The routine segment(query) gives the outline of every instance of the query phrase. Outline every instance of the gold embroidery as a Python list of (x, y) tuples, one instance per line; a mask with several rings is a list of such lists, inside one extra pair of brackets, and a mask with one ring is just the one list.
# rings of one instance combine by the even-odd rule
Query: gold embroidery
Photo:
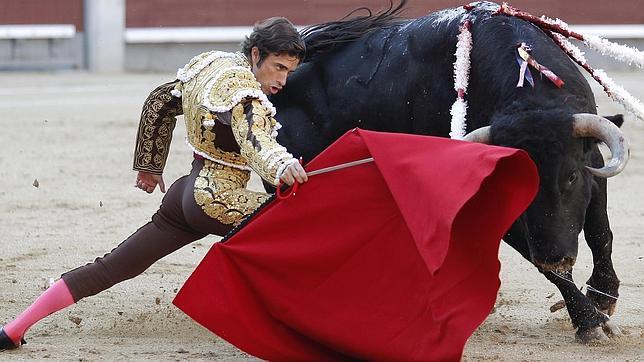
[(211, 158), (215, 161), (219, 160), (225, 163), (237, 166), (244, 170), (248, 169), (246, 160), (239, 153), (231, 152), (227, 152), (215, 147), (213, 147), (210, 153)]
[(228, 111), (246, 97), (251, 96), (260, 97), (261, 93), (261, 86), (256, 80), (250, 69), (245, 68), (236, 67), (222, 70), (218, 73), (213, 81), (208, 100), (207, 106), (212, 110), (218, 112)]
[[(228, 70), (235, 70), (231, 73), (226, 73), (228, 77), (236, 77), (247, 72), (257, 84), (250, 70), (250, 64), (240, 55), (232, 57), (221, 57), (216, 59), (188, 81), (182, 84), (182, 100), (187, 133), (187, 139), (191, 146), (200, 154), (212, 160), (219, 160), (245, 168), (247, 164), (246, 160), (237, 152), (225, 151), (215, 145), (216, 136), (212, 125), (203, 125), (207, 121), (213, 121), (214, 116), (204, 103), (210, 102), (204, 96), (204, 91), (217, 75)], [(213, 93), (218, 91), (218, 87), (213, 87)]]
[(270, 183), (274, 184), (278, 171), (283, 164), (293, 159), (292, 155), (286, 151), (284, 147), (278, 144), (271, 135), (272, 130), (276, 123), (275, 119), (270, 116), (270, 112), (264, 107), (260, 101), (255, 100), (234, 106), (232, 114), (232, 128), (235, 138), (241, 149), (241, 153), (246, 159), (253, 170), (263, 179)]
[[(239, 54), (235, 56), (220, 56), (201, 69), (197, 60), (184, 69), (184, 73), (191, 74), (188, 81), (182, 84), (182, 100), (189, 143), (198, 153), (211, 160), (220, 160), (227, 164), (244, 168), (249, 166), (265, 180), (274, 184), (278, 171), (294, 160), (284, 147), (280, 146), (271, 135), (276, 122), (272, 116), (274, 109), (261, 91), (261, 87), (250, 70), (250, 65), (244, 57)], [(227, 141), (230, 133), (215, 134), (213, 123), (227, 124), (229, 115), (233, 138), (240, 147), (240, 151), (220, 146)], [(195, 75), (192, 67), (200, 68)], [(216, 137), (224, 137), (220, 143)], [(199, 59), (206, 59), (208, 56), (200, 56)]]
[(206, 214), (224, 224), (232, 224), (237, 225), (247, 216), (257, 209), (270, 195), (245, 189), (250, 177), (250, 172), (233, 168), (216, 163), (206, 159), (204, 165), (195, 181), (194, 190), (195, 201), (199, 205)]
[(158, 87), (149, 95), (144, 104), (141, 116), (134, 155), (133, 169), (158, 174), (162, 173), (166, 162), (172, 137), (172, 132), (176, 123), (176, 116), (183, 113), (180, 99), (171, 96), (170, 92), (178, 82), (174, 81), (162, 85)]

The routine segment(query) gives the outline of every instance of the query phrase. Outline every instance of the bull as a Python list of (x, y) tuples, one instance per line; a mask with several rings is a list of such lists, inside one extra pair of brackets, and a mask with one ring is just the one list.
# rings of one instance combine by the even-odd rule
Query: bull
[[(533, 203), (513, 224), (503, 239), (533, 264), (561, 292), (578, 339), (584, 341), (607, 339), (621, 332), (608, 318), (614, 313), (619, 284), (611, 259), (613, 237), (607, 213), (607, 179), (623, 169), (629, 153), (619, 127), (624, 120), (621, 115), (606, 118), (597, 116), (594, 95), (578, 68), (554, 41), (538, 27), (518, 18), (495, 14), (498, 4), (484, 2), (476, 3), (473, 9), (456, 8), (439, 11), (417, 19), (405, 20), (398, 16), (406, 1), (381, 12), (313, 26), (303, 32), (307, 48), (307, 59), (289, 79), (287, 87), (271, 99), (279, 111), (277, 117), (283, 126), (277, 141), (308, 161), (345, 132), (356, 127), (372, 130), (448, 137), (450, 130), (450, 108), (455, 99), (453, 68), (459, 27), (466, 18), (470, 20), (473, 43), (469, 84), (467, 122), (468, 139), (526, 150), (537, 166), (540, 177), (540, 188)], [(523, 42), (532, 48), (532, 56), (559, 76), (565, 83), (561, 90), (546, 78), (534, 77), (534, 86), (517, 88), (518, 64), (516, 58), (517, 46)], [(590, 291), (584, 295), (572, 282), (572, 271), (578, 251), (578, 237), (582, 230), (593, 255), (594, 265), (588, 284), (610, 296)], [(613, 155), (606, 165), (598, 147), (598, 142), (605, 142)]]

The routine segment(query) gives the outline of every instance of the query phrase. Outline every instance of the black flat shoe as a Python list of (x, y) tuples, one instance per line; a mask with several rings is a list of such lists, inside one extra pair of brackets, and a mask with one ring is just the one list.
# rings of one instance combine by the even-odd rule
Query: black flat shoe
[(7, 335), (4, 331), (3, 327), (0, 331), (0, 352), (5, 350), (9, 350), (19, 348), (21, 345), (26, 344), (26, 340), (22, 339), (20, 344), (16, 345)]

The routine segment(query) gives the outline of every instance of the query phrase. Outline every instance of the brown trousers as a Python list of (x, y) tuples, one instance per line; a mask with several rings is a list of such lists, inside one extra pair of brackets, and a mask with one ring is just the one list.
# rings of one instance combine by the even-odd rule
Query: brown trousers
[(83, 298), (94, 295), (120, 282), (134, 277), (140, 274), (155, 262), (165, 256), (192, 242), (211, 234), (224, 235), (234, 227), (230, 224), (224, 224), (206, 215), (200, 206), (195, 202), (194, 189), (195, 181), (204, 164), (203, 159), (194, 159), (191, 174), (182, 177), (173, 183), (167, 192), (158, 211), (153, 215), (151, 221), (143, 226), (109, 253), (97, 259), (93, 262), (65, 273), (62, 276), (76, 302)]

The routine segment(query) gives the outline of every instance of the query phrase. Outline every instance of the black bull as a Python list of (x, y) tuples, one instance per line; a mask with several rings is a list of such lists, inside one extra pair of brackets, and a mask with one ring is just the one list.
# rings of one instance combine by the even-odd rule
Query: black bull
[[(461, 8), (444, 10), (418, 19), (374, 25), (358, 38), (335, 47), (306, 61), (289, 78), (287, 87), (272, 99), (278, 111), (277, 118), (284, 125), (277, 140), (296, 155), (309, 160), (346, 131), (355, 127), (373, 130), (441, 136), (448, 136), (451, 122), (450, 108), (455, 99), (453, 67), (459, 25), (467, 13), (472, 21), (473, 44), (468, 93), (467, 132), (490, 125), (489, 143), (525, 149), (537, 164), (540, 176), (540, 190), (534, 202), (505, 235), (504, 240), (534, 264), (561, 291), (573, 324), (578, 328), (576, 336), (582, 340), (603, 339), (620, 330), (611, 324), (607, 315), (613, 313), (616, 300), (593, 292), (583, 295), (572, 282), (572, 269), (578, 250), (578, 236), (583, 228), (586, 241), (593, 253), (594, 267), (588, 284), (610, 295), (618, 296), (619, 281), (611, 264), (612, 236), (606, 209), (607, 203), (606, 176), (612, 176), (615, 172), (598, 177), (590, 173), (604, 166), (597, 139), (575, 131), (573, 115), (581, 113), (596, 113), (596, 104), (589, 85), (570, 59), (541, 29), (520, 19), (492, 14), (496, 4), (484, 3), (468, 13)], [(516, 45), (523, 42), (531, 47), (534, 58), (549, 68), (566, 83), (560, 90), (547, 79), (534, 73), (534, 87), (516, 88), (519, 68), (516, 59)], [(619, 126), (621, 115), (610, 119)], [(308, 36), (307, 47), (316, 40)]]

